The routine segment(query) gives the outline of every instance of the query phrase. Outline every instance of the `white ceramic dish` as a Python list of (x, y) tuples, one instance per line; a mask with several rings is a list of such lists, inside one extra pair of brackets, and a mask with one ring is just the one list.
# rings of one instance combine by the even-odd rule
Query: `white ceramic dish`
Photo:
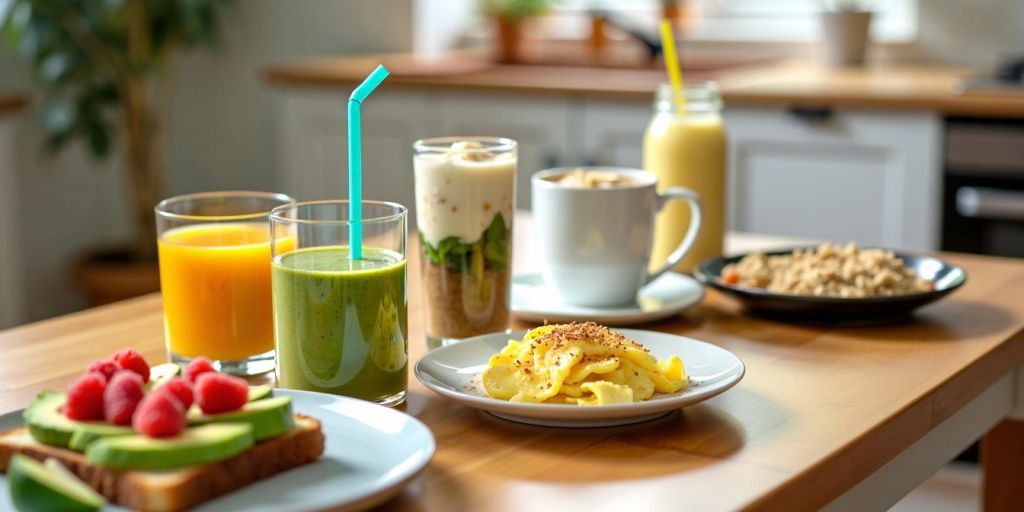
[(656, 395), (647, 401), (628, 404), (590, 407), (564, 404), (538, 404), (509, 402), (488, 397), (479, 383), (479, 376), (486, 367), (489, 357), (502, 349), (510, 338), (520, 339), (525, 332), (489, 334), (468, 339), (430, 352), (416, 364), (415, 375), (424, 385), (441, 395), (508, 420), (538, 425), (564, 427), (600, 427), (635, 423), (656, 418), (720, 394), (739, 382), (745, 371), (744, 365), (737, 356), (726, 350), (702, 341), (670, 334), (642, 330), (620, 329), (621, 333), (645, 346), (660, 360), (677, 354), (681, 357), (690, 380), (689, 386), (681, 392), (664, 395)]
[[(405, 484), (425, 467), (435, 451), (435, 441), (429, 429), (416, 419), (401, 412), (356, 399), (309, 392), (274, 389), (275, 396), (293, 396), (293, 411), (320, 419), (326, 440), (325, 453), (319, 461), (280, 474), (208, 502), (193, 510), (198, 511), (238, 510), (255, 511), (300, 511), (330, 508), (334, 510), (364, 510), (384, 502), (401, 491)], [(0, 416), (0, 431), (22, 426), (23, 422), (21, 410)], [(0, 510), (13, 510), (4, 476), (0, 474)], [(119, 507), (107, 506), (104, 510), (127, 510)]]
[(704, 287), (690, 276), (672, 272), (667, 272), (640, 290), (635, 303), (614, 307), (599, 307), (577, 306), (561, 303), (555, 290), (546, 284), (541, 274), (527, 274), (514, 277), (512, 281), (511, 312), (523, 320), (537, 322), (564, 322), (576, 320), (589, 320), (612, 326), (633, 325), (667, 318), (701, 302), (704, 297)]

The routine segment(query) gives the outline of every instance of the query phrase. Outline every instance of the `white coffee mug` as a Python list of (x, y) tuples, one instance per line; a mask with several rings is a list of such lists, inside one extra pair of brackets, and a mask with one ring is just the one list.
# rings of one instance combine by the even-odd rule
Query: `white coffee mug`
[[(701, 227), (701, 210), (697, 193), (685, 188), (670, 188), (659, 194), (656, 189), (657, 177), (647, 171), (610, 167), (589, 167), (582, 170), (618, 173), (625, 183), (599, 188), (576, 187), (559, 184), (560, 177), (580, 168), (555, 168), (535, 173), (531, 178), (534, 231), (543, 260), (545, 281), (553, 288), (563, 303), (584, 306), (615, 306), (634, 302), (639, 289), (670, 269), (683, 259), (692, 246)], [(647, 272), (653, 240), (655, 216), (664, 204), (671, 199), (685, 200), (690, 207), (692, 220), (681, 243), (655, 272)]]

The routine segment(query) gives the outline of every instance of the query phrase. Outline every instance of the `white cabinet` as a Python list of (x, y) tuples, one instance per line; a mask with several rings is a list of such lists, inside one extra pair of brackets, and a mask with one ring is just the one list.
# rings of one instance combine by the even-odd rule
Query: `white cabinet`
[[(569, 102), (563, 97), (511, 98), (502, 95), (454, 93), (429, 91), (379, 91), (362, 105), (363, 141), (363, 198), (393, 201), (413, 208), (412, 144), (416, 139), (453, 135), (488, 135), (508, 137), (519, 141), (518, 184), (518, 206), (529, 207), (529, 175), (551, 166), (570, 165), (571, 145), (567, 137), (569, 124)], [(347, 92), (302, 91), (285, 96), (280, 138), (283, 142), (280, 182), (283, 191), (301, 200), (347, 197)]]
[(583, 151), (577, 163), (591, 165), (616, 166), (636, 168), (642, 168), (643, 135), (653, 114), (650, 103), (634, 101), (594, 100), (589, 99), (582, 101), (579, 129), (570, 131), (578, 137), (576, 141)]
[(518, 141), (517, 187), (517, 205), (522, 208), (529, 207), (530, 176), (535, 172), (548, 168), (575, 164), (572, 158), (574, 152), (568, 137), (570, 126), (570, 100), (563, 96), (512, 96), (497, 94), (452, 92), (444, 94), (441, 100), (442, 114), (432, 136), (461, 135), (478, 135), (507, 137)]
[[(797, 115), (782, 107), (764, 108), (738, 106), (725, 108), (725, 120), (729, 143), (729, 228), (737, 230), (924, 250), (937, 248), (940, 206), (942, 119), (934, 112), (845, 110), (827, 111), (817, 118)], [(452, 135), (492, 135), (519, 140), (518, 206), (529, 207), (529, 175), (548, 167), (581, 165), (642, 166), (642, 135), (651, 116), (651, 102), (573, 96), (403, 89), (396, 91), (379, 91), (363, 105), (364, 197), (414, 205), (411, 143), (418, 138)], [(286, 94), (282, 127), (281, 189), (301, 199), (346, 197), (347, 193), (346, 105), (348, 91), (295, 90)]]
[[(306, 92), (302, 94), (291, 94), (286, 97), (281, 137), (284, 142), (280, 184), (283, 191), (301, 200), (340, 198), (348, 196), (347, 165), (347, 93)], [(439, 106), (420, 93), (382, 92), (366, 101), (362, 107), (363, 141), (363, 194), (366, 199), (393, 201), (405, 205), (413, 205), (412, 154), (412, 141), (431, 135), (439, 115)]]
[(781, 108), (728, 108), (724, 117), (729, 137), (730, 183), (729, 206), (730, 228), (738, 230), (824, 240), (853, 241), (863, 244), (924, 250), (936, 248), (939, 234), (941, 173), (939, 160), (942, 122), (937, 114), (925, 112), (824, 111), (820, 117), (802, 116)]

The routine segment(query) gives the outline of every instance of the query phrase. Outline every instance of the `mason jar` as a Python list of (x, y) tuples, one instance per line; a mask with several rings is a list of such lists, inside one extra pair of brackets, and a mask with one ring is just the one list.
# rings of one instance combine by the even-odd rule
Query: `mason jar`
[[(671, 85), (661, 84), (657, 89), (653, 106), (653, 115), (644, 135), (643, 168), (657, 176), (659, 193), (670, 187), (684, 187), (697, 192), (702, 206), (702, 228), (691, 251), (674, 269), (679, 272), (691, 272), (702, 260), (722, 255), (725, 225), (726, 145), (721, 112), (722, 103), (718, 85), (714, 82), (688, 83), (683, 90), (684, 103), (678, 105)], [(655, 235), (651, 258), (652, 265), (660, 265), (680, 243), (690, 222), (690, 212), (684, 203), (670, 201), (659, 213), (656, 220)]]

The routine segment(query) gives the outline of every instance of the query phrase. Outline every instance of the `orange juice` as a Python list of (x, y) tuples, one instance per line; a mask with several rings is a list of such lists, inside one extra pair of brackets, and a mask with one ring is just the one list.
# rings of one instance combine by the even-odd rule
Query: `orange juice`
[[(188, 358), (203, 356), (222, 361), (236, 361), (274, 350), (269, 232), (266, 222), (202, 224), (180, 227), (164, 232), (158, 242), (159, 262), (165, 317), (165, 330), (170, 353)], [(290, 242), (278, 240), (278, 245)], [(278, 250), (288, 252), (288, 247)]]

